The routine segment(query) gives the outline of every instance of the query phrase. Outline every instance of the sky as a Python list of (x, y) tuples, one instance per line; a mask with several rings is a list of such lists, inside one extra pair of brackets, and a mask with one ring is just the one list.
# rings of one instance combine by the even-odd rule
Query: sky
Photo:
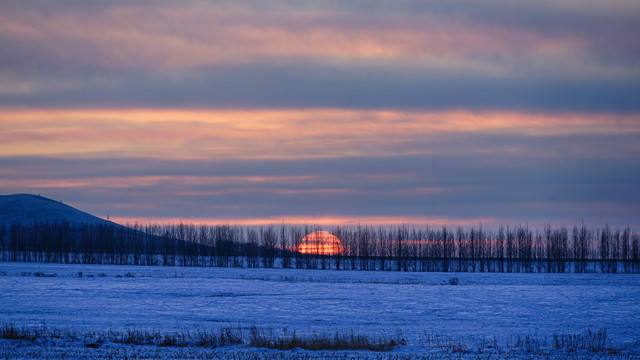
[(572, 224), (640, 228), (640, 2), (636, 0), (490, 1), (479, 0), (227, 1), (4, 1), (0, 3), (0, 194), (37, 193), (116, 221), (258, 224), (341, 224), (461, 226)]

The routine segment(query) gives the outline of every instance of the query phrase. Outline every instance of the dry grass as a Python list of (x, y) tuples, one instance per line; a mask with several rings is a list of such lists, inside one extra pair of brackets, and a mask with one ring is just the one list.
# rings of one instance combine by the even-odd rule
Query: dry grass
[(86, 347), (98, 347), (105, 342), (134, 345), (153, 345), (161, 347), (185, 347), (190, 346), (215, 348), (230, 345), (244, 344), (250, 346), (284, 350), (288, 350), (298, 348), (308, 350), (356, 350), (391, 351), (396, 345), (404, 344), (403, 338), (383, 337), (374, 338), (361, 334), (352, 333), (348, 334), (336, 333), (332, 335), (314, 333), (313, 335), (299, 336), (294, 332), (290, 335), (276, 335), (273, 330), (261, 330), (256, 327), (249, 328), (248, 336), (240, 327), (234, 328), (226, 327), (215, 330), (211, 329), (197, 328), (172, 332), (149, 331), (131, 328), (124, 331), (88, 332), (81, 332), (72, 330), (62, 331), (49, 329), (44, 326), (40, 327), (19, 327), (9, 324), (0, 325), (0, 338), (15, 340), (29, 340), (33, 341), (42, 338), (67, 338), (83, 341)]
[(87, 347), (97, 347), (106, 342), (121, 344), (167, 346), (184, 347), (188, 346), (211, 347), (219, 347), (234, 344), (243, 344), (242, 329), (224, 328), (215, 330), (196, 328), (192, 330), (184, 330), (173, 332), (148, 331), (136, 329), (127, 329), (123, 331), (110, 330), (102, 332), (82, 332), (75, 330), (67, 330), (63, 331), (45, 327), (20, 327), (9, 324), (2, 324), (0, 328), (0, 338), (14, 340), (28, 340), (33, 341), (44, 338), (63, 338), (83, 341)]
[[(380, 336), (376, 337), (355, 333), (313, 333), (309, 335), (299, 335), (294, 331), (289, 333), (286, 329), (279, 333), (271, 329), (261, 329), (254, 326), (247, 330), (240, 327), (225, 327), (217, 329), (194, 328), (171, 332), (150, 331), (130, 328), (123, 331), (110, 330), (101, 332), (50, 329), (45, 326), (21, 327), (4, 323), (0, 327), (0, 339), (18, 340), (37, 345), (39, 339), (63, 339), (70, 343), (79, 343), (90, 349), (102, 349), (105, 343), (139, 346), (139, 345), (154, 346), (159, 351), (164, 348), (221, 348), (231, 345), (245, 345), (244, 349), (257, 348), (266, 348), (286, 351), (296, 349), (312, 351), (324, 350), (341, 351), (363, 350), (381, 353), (388, 352), (401, 345), (407, 345), (401, 333), (391, 336)], [(616, 349), (607, 335), (606, 329), (587, 331), (581, 334), (554, 334), (550, 341), (546, 337), (524, 336), (515, 336), (503, 344), (498, 344), (497, 338), (486, 338), (479, 341), (465, 341), (464, 339), (425, 333), (425, 337), (416, 345), (431, 349), (439, 349), (449, 354), (460, 356), (468, 356), (484, 354), (502, 356), (506, 354), (533, 354), (537, 356), (550, 356), (558, 353), (571, 354), (583, 354), (588, 353), (599, 356), (622, 358), (639, 356), (623, 349)]]
[(314, 333), (310, 335), (298, 336), (295, 331), (290, 335), (274, 335), (273, 331), (267, 332), (252, 326), (250, 330), (249, 343), (251, 346), (283, 350), (290, 350), (298, 348), (308, 350), (359, 350), (382, 351), (391, 351), (395, 346), (406, 344), (402, 338), (382, 337), (373, 338), (360, 334), (356, 334), (352, 332), (349, 334), (343, 334), (336, 332), (332, 335), (324, 333)]
[(555, 349), (564, 349), (571, 352), (574, 352), (578, 350), (587, 350), (593, 352), (613, 351), (613, 347), (609, 346), (610, 342), (608, 338), (606, 329), (601, 329), (597, 330), (589, 330), (582, 334), (554, 334), (553, 339)]

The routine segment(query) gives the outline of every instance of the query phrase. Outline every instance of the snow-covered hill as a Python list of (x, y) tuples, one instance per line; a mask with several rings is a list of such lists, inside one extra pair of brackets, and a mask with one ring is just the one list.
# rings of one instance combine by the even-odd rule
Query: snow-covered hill
[(0, 196), (0, 224), (9, 225), (16, 223), (23, 224), (63, 222), (71, 224), (99, 224), (103, 223), (113, 224), (113, 223), (54, 200), (37, 195), (27, 194), (16, 194), (12, 195), (4, 195)]

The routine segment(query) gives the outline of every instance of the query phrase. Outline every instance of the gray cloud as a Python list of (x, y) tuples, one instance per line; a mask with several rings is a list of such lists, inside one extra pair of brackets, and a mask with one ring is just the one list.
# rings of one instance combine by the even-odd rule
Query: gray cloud
[[(80, 107), (304, 107), (466, 109), (509, 109), (527, 111), (640, 111), (640, 39), (640, 6), (631, 2), (567, 2), (451, 1), (408, 1), (302, 2), (296, 1), (256, 2), (188, 2), (181, 5), (153, 2), (135, 2), (141, 10), (164, 9), (165, 15), (173, 10), (207, 8), (221, 14), (234, 9), (258, 15), (235, 19), (254, 29), (277, 28), (286, 34), (308, 27), (366, 34), (371, 29), (407, 30), (427, 34), (435, 30), (443, 36), (458, 26), (479, 34), (500, 32), (494, 36), (505, 37), (494, 50), (480, 51), (482, 46), (457, 54), (456, 44), (469, 46), (465, 35), (454, 35), (441, 55), (431, 54), (427, 58), (410, 55), (344, 58), (328, 54), (300, 55), (262, 55), (241, 65), (230, 65), (243, 60), (242, 55), (222, 63), (165, 67), (150, 62), (148, 54), (134, 46), (156, 50), (157, 42), (168, 41), (172, 35), (189, 43), (203, 44), (233, 42), (234, 27), (210, 30), (203, 19), (176, 22), (185, 26), (137, 24), (144, 11), (132, 11), (131, 29), (146, 40), (115, 50), (119, 34), (107, 39), (84, 37), (77, 30), (58, 34), (55, 29), (38, 29), (38, 24), (21, 24), (38, 35), (26, 30), (0, 33), (0, 83), (0, 106)], [(29, 1), (28, 8), (47, 16), (60, 16), (61, 22), (93, 16), (98, 24), (118, 31), (113, 17), (101, 18), (106, 10), (128, 6), (128, 2)], [(1, 4), (8, 14), (24, 15), (25, 2), (8, 1)], [(536, 46), (549, 43), (548, 49), (530, 53), (529, 42)], [(324, 16), (298, 19), (297, 12)], [(212, 39), (202, 34), (217, 33)], [(216, 32), (226, 30), (227, 36)], [(80, 21), (76, 26), (88, 25)]]
[(190, 76), (186, 79), (165, 75), (161, 77), (151, 73), (134, 72), (107, 74), (94, 80), (84, 80), (81, 85), (73, 89), (37, 92), (33, 94), (0, 94), (0, 105), (10, 106), (77, 107), (137, 107), (254, 108), (292, 108), (309, 107), (450, 109), (455, 108), (478, 109), (503, 109), (529, 111), (588, 111), (631, 112), (640, 111), (640, 83), (634, 80), (622, 81), (603, 79), (579, 79), (547, 78), (533, 79), (481, 77), (469, 75), (443, 76), (434, 70), (419, 68), (403, 67), (400, 73), (391, 66), (335, 65), (310, 64), (283, 66), (222, 67), (199, 70), (197, 80)]
[[(111, 158), (106, 154), (75, 158), (33, 157), (0, 157), (0, 165), (9, 172), (3, 173), (3, 178), (19, 178), (23, 176), (37, 176), (43, 179), (57, 179), (70, 177), (141, 176), (176, 176), (180, 175), (199, 176), (299, 176), (322, 174), (339, 175), (404, 174), (428, 171), (417, 165), (428, 165), (429, 172), (434, 171), (442, 177), (455, 168), (461, 171), (450, 178), (444, 178), (443, 185), (458, 178), (465, 182), (465, 177), (461, 176), (464, 168), (480, 169), (485, 166), (506, 169), (515, 169), (514, 174), (523, 174), (523, 178), (517, 181), (524, 181), (531, 175), (526, 170), (572, 175), (577, 169), (599, 171), (599, 176), (591, 178), (580, 172), (566, 182), (622, 178), (630, 181), (639, 173), (637, 166), (621, 166), (638, 163), (637, 155), (640, 133), (544, 135), (527, 135), (512, 133), (499, 134), (454, 132), (436, 134), (421, 141), (398, 145), (398, 152), (413, 151), (424, 155), (373, 157), (366, 156), (310, 159), (273, 159), (213, 158), (200, 160), (144, 158), (131, 157), (123, 158)], [(621, 164), (615, 171), (605, 171), (609, 164)], [(487, 174), (487, 183), (495, 176), (490, 170)]]
[[(4, 192), (40, 192), (44, 195), (78, 204), (95, 213), (121, 217), (220, 218), (280, 217), (333, 215), (338, 216), (436, 216), (470, 218), (498, 218), (523, 222), (543, 219), (549, 221), (587, 219), (600, 225), (605, 222), (638, 226), (640, 195), (636, 180), (640, 178), (640, 161), (635, 156), (601, 157), (592, 153), (554, 154), (536, 154), (535, 148), (566, 142), (568, 137), (520, 137), (508, 135), (487, 135), (485, 142), (520, 143), (529, 155), (504, 153), (447, 155), (442, 154), (384, 157), (362, 157), (327, 159), (282, 160), (164, 160), (143, 158), (121, 159), (67, 159), (36, 157), (0, 158), (0, 168), (14, 170), (7, 173), (6, 179), (38, 178), (45, 186), (33, 188), (20, 187), (4, 188)], [(47, 180), (86, 180), (89, 184), (71, 188), (47, 187)], [(605, 136), (610, 143), (639, 140), (636, 135)], [(119, 179), (132, 179), (140, 176), (161, 177), (155, 180), (120, 184)], [(266, 177), (262, 181), (242, 180), (243, 176)], [(207, 181), (190, 181), (188, 177), (202, 178)], [(597, 140), (594, 135), (587, 135), (585, 139)], [(103, 179), (98, 183), (91, 183), (95, 179)]]

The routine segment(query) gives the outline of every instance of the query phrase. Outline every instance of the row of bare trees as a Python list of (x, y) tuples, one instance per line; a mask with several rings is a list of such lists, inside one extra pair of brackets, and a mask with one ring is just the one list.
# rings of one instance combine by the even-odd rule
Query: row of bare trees
[(304, 236), (321, 228), (314, 226), (293, 226), (277, 225), (257, 227), (191, 225), (181, 224), (174, 225), (138, 224), (127, 227), (109, 224), (91, 225), (74, 225), (66, 223), (42, 223), (30, 225), (16, 224), (0, 227), (0, 240), (1, 260), (8, 261), (185, 266), (246, 267), (402, 271), (479, 272), (565, 272), (640, 273), (640, 235), (629, 229), (612, 229), (608, 226), (598, 229), (580, 226), (552, 228), (548, 225), (541, 229), (534, 230), (521, 226), (500, 228), (489, 232), (481, 227), (457, 228), (374, 227), (370, 226), (336, 227), (329, 230), (342, 241), (344, 252), (335, 254), (303, 254), (297, 251)]

